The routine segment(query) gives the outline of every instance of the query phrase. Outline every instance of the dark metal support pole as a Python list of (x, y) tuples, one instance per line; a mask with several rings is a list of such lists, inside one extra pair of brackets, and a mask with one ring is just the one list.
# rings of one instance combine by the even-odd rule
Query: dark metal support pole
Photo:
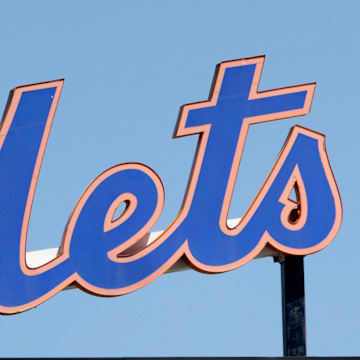
[(305, 302), (304, 279), (304, 260), (303, 256), (280, 256), (278, 259), (281, 265), (282, 308), (283, 326), (283, 348), (284, 356), (306, 356), (306, 336), (305, 313)]

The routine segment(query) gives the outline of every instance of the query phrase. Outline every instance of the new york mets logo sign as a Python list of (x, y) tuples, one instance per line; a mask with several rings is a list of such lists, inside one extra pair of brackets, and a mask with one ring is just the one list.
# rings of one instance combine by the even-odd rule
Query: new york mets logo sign
[[(95, 295), (108, 296), (123, 295), (141, 288), (168, 270), (181, 258), (196, 270), (208, 273), (224, 272), (240, 267), (254, 258), (267, 246), (281, 254), (305, 255), (321, 250), (332, 241), (339, 229), (342, 215), (341, 201), (325, 150), (324, 136), (311, 130), (298, 126), (292, 128), (276, 162), (253, 202), (235, 227), (230, 228), (227, 223), (228, 212), (249, 126), (258, 123), (303, 115), (309, 113), (315, 88), (315, 83), (257, 92), (264, 61), (264, 56), (220, 63), (217, 68), (209, 101), (184, 105), (181, 109), (175, 136), (197, 135), (199, 140), (190, 179), (181, 209), (175, 219), (150, 245), (131, 251), (149, 232), (161, 214), (164, 201), (164, 190), (160, 179), (152, 169), (140, 163), (129, 163), (117, 165), (100, 174), (82, 194), (67, 223), (58, 256), (51, 261), (37, 268), (30, 268), (26, 261), (26, 240), (32, 204), (42, 161), (63, 83), (61, 80), (15, 88), (11, 93), (0, 132), (0, 312), (6, 314), (24, 311), (38, 305), (71, 284)], [(117, 208), (125, 202), (126, 209), (119, 218), (113, 218)], [(289, 197), (294, 188), (297, 195), (297, 202)]]

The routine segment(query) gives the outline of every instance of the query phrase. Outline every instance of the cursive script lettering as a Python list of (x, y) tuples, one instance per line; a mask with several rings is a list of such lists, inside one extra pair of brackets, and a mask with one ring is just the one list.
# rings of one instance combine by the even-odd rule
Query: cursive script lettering
[[(85, 191), (76, 205), (67, 223), (59, 255), (47, 264), (34, 269), (28, 267), (25, 260), (27, 232), (36, 185), (51, 126), (63, 84), (62, 80), (16, 88), (11, 93), (0, 132), (0, 312), (8, 314), (27, 310), (43, 302), (72, 283), (92, 294), (106, 296), (122, 295), (141, 288), (165, 272), (182, 257), (196, 270), (209, 273), (229, 271), (245, 264), (255, 257), (266, 245), (284, 254), (306, 255), (320, 250), (329, 244), (339, 230), (342, 213), (340, 198), (325, 150), (324, 135), (298, 126), (293, 127), (279, 157), (261, 189), (241, 220), (233, 229), (227, 226), (227, 217), (249, 126), (253, 124), (303, 115), (309, 112), (316, 84), (308, 84), (261, 92), (257, 90), (265, 57), (257, 57), (221, 63), (218, 67), (209, 101), (182, 106), (175, 137), (198, 135), (199, 141), (189, 182), (182, 206), (176, 218), (154, 242), (134, 253), (129, 250), (149, 232), (161, 214), (164, 201), (164, 190), (161, 181), (154, 171), (145, 165), (137, 163), (121, 164), (108, 169), (94, 180)], [(122, 202), (126, 205), (123, 214), (114, 219), (115, 211)], [(296, 189), (297, 201), (289, 199), (292, 189)]]

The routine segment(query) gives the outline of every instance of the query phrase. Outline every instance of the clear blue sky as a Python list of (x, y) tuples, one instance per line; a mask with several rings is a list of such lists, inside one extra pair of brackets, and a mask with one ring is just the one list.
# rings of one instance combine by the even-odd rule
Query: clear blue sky
[[(242, 217), (273, 164), (291, 127), (298, 124), (326, 134), (327, 150), (343, 201), (344, 213), (342, 228), (333, 243), (321, 252), (306, 258), (306, 303), (308, 355), (317, 356), (359, 355), (360, 306), (359, 229), (360, 172), (358, 162), (360, 154), (359, 67), (360, 2), (354, 1), (143, 1), (34, 1), (2, 1), (0, 11), (0, 107), (4, 109), (9, 90), (16, 86), (62, 78), (66, 79), (42, 169), (34, 204), (28, 242), (28, 250), (59, 246), (66, 221), (83, 190), (99, 173), (115, 164), (132, 161), (145, 163), (156, 171), (164, 183), (166, 195), (164, 212), (154, 230), (162, 229), (172, 221), (180, 208), (197, 141), (196, 136), (178, 139), (171, 138), (181, 104), (207, 99), (216, 63), (222, 61), (265, 54), (267, 57), (259, 89), (264, 90), (316, 81), (317, 87), (311, 112), (308, 116), (253, 126), (250, 131), (229, 217)], [(37, 308), (22, 314), (0, 318), (1, 356), (282, 356), (280, 266), (268, 258), (254, 261), (233, 272), (210, 276), (191, 271), (166, 275), (139, 291), (122, 297), (98, 298), (76, 290), (62, 292)]]

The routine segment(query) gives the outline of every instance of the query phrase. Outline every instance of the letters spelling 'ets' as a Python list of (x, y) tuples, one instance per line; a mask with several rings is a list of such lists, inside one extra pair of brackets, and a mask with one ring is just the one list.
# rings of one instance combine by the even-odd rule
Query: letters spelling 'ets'
[[(224, 272), (240, 267), (258, 255), (266, 245), (283, 254), (306, 255), (322, 249), (332, 241), (339, 229), (342, 216), (341, 201), (325, 150), (324, 135), (298, 126), (293, 127), (275, 164), (255, 199), (235, 228), (228, 228), (227, 217), (248, 129), (251, 124), (303, 115), (309, 112), (316, 84), (308, 84), (261, 92), (257, 91), (264, 60), (262, 56), (247, 59), (224, 62), (217, 67), (214, 84), (208, 101), (184, 105), (181, 110), (175, 137), (198, 134), (199, 139), (189, 183), (180, 212), (164, 232), (148, 246), (129, 254), (129, 249), (145, 237), (159, 217), (164, 204), (164, 190), (160, 179), (150, 167), (137, 163), (121, 164), (108, 169), (96, 178), (85, 191), (76, 205), (66, 226), (59, 254), (54, 260), (37, 268), (29, 268), (26, 263), (26, 240), (32, 204), (40, 168), (63, 83), (62, 80), (15, 88), (11, 93), (0, 132), (0, 312), (7, 314), (25, 311), (45, 301), (72, 283), (84, 290), (96, 295), (109, 296), (122, 295), (141, 288), (165, 272), (182, 257), (194, 269), (208, 273)], [(125, 211), (118, 219), (113, 220), (116, 209), (124, 202), (128, 205)], [(290, 192), (295, 189), (298, 201), (290, 200)]]

